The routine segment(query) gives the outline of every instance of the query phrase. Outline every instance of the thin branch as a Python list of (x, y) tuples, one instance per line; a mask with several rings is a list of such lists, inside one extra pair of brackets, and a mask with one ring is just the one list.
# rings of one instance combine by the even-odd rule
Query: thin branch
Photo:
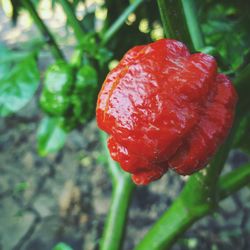
[(115, 186), (113, 188), (112, 198), (111, 205), (109, 209), (108, 217), (106, 219), (102, 239), (100, 243), (100, 250), (114, 250), (121, 249), (122, 244), (126, 226), (128, 210), (130, 202), (134, 187), (134, 184), (132, 184), (130, 179), (127, 178)]
[(64, 56), (62, 52), (56, 42), (52, 34), (49, 30), (48, 28), (39, 16), (31, 0), (22, 0), (22, 5), (24, 6), (31, 16), (37, 27), (40, 31), (46, 43), (48, 44), (52, 54), (56, 60), (65, 60)]
[(250, 183), (250, 165), (249, 163), (247, 164), (236, 169), (237, 170), (232, 171), (226, 175), (221, 177), (219, 181), (219, 198), (222, 199), (223, 199), (229, 196), (233, 193), (239, 190)]
[[(218, 187), (219, 195), (219, 199), (215, 205), (216, 206), (210, 206), (208, 198), (201, 204), (197, 203), (197, 206), (189, 206), (188, 200), (192, 199), (191, 195), (186, 196), (185, 192), (182, 192), (169, 209), (154, 225), (139, 244), (136, 248), (136, 250), (145, 250), (149, 249), (154, 250), (165, 250), (170, 249), (172, 245), (182, 233), (186, 231), (191, 225), (201, 218), (211, 213), (218, 208), (218, 202), (226, 198), (243, 187), (250, 183), (250, 164), (247, 164), (224, 176), (220, 178)], [(195, 198), (200, 190), (195, 190), (194, 186), (193, 197)]]
[(124, 11), (112, 25), (106, 32), (103, 36), (102, 39), (102, 45), (104, 45), (108, 43), (111, 38), (115, 35), (125, 22), (130, 14), (136, 10), (141, 3), (143, 3), (144, 0), (135, 0), (132, 4), (127, 7)]
[(80, 22), (75, 15), (74, 11), (71, 4), (67, 1), (69, 0), (59, 0), (59, 1), (63, 8), (65, 12), (69, 23), (74, 31), (75, 35), (76, 36), (79, 43), (81, 43), (81, 41), (83, 38), (85, 34), (83, 30), (83, 28)]
[(132, 194), (135, 186), (131, 180), (130, 175), (121, 170), (118, 164), (113, 161), (110, 157), (108, 149), (106, 144), (107, 136), (104, 132), (100, 132), (101, 139), (102, 145), (105, 151), (104, 152), (108, 161), (108, 167), (111, 177), (112, 177), (113, 189), (111, 204), (107, 218), (105, 222), (105, 225), (101, 242), (100, 243), (100, 250), (114, 250), (121, 249), (124, 234), (126, 225), (128, 211)]
[(18, 250), (22, 249), (22, 248), (28, 241), (31, 238), (40, 222), (41, 222), (41, 217), (37, 210), (32, 207), (28, 208), (27, 211), (29, 211), (34, 215), (34, 219), (32, 223), (26, 232), (22, 237), (12, 249), (13, 250)]
[(107, 164), (110, 175), (111, 176), (113, 185), (117, 185), (115, 184), (120, 182), (118, 181), (120, 180), (124, 177), (122, 176), (127, 174), (125, 173), (121, 170), (119, 166), (116, 162), (112, 160), (109, 154), (109, 153), (106, 143), (107, 145), (107, 138), (108, 138), (106, 133), (102, 131), (100, 131), (100, 134), (101, 142), (105, 155), (107, 159)]

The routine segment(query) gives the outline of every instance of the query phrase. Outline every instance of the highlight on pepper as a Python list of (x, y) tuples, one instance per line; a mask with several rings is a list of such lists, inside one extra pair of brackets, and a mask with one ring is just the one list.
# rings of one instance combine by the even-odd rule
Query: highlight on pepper
[(147, 45), (137, 46), (129, 50), (114, 69), (108, 74), (99, 93), (96, 110), (97, 123), (100, 128), (109, 134), (108, 147), (112, 158), (119, 163), (122, 169), (132, 174), (133, 181), (139, 185), (145, 185), (160, 178), (169, 168), (182, 175), (189, 175), (205, 167), (211, 158), (216, 152), (227, 136), (232, 125), (237, 98), (236, 92), (228, 77), (217, 72), (217, 65), (215, 60), (212, 56), (201, 53), (190, 54), (186, 46), (181, 42), (170, 39), (162, 39)]

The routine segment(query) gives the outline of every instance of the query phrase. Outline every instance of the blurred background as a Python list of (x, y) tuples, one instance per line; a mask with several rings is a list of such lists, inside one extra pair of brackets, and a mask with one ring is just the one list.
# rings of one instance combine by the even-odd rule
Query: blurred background
[[(46, 69), (55, 62), (46, 35), (41, 32), (29, 11), (17, 0), (2, 0), (0, 7), (0, 114), (0, 198), (0, 250), (35, 250), (55, 249), (60, 250), (80, 249), (97, 250), (105, 218), (109, 208), (112, 188), (110, 179), (105, 166), (106, 160), (101, 147), (98, 131), (94, 117), (86, 123), (67, 133), (48, 130), (43, 138), (38, 134), (44, 123), (45, 115), (40, 106), (39, 99)], [(222, 71), (230, 75), (241, 66), (249, 55), (250, 36), (248, 27), (250, 19), (248, 1), (208, 1), (197, 1), (197, 8), (206, 43), (216, 48), (219, 52)], [(214, 250), (229, 249), (250, 249), (250, 188), (246, 187), (238, 193), (220, 203), (217, 212), (206, 217), (194, 225), (175, 245), (172, 249), (210, 249)], [(125, 52), (133, 46), (150, 42), (164, 37), (156, 2), (144, 1), (127, 16), (124, 23), (104, 45), (102, 52), (95, 53), (95, 59), (99, 64), (93, 63), (98, 73), (98, 83), (100, 87), (106, 73), (115, 66)], [(137, 188), (133, 197), (127, 227), (124, 250), (131, 250), (144, 235), (150, 227), (170, 205), (180, 191), (186, 180), (171, 171), (159, 180), (145, 187)], [(80, 22), (87, 40), (91, 39), (86, 34), (92, 34), (97, 43), (105, 33), (133, 1), (95, 0), (75, 0), (70, 2), (75, 15)], [(49, 0), (31, 1), (42, 20), (49, 29), (65, 58), (70, 60), (79, 46), (76, 34), (60, 1)], [(29, 68), (29, 72), (39, 70), (39, 77), (29, 84), (33, 86), (27, 91), (18, 87), (11, 92), (8, 91), (3, 79), (9, 72), (7, 66), (20, 64), (27, 54), (35, 55), (36, 68)], [(235, 150), (231, 152), (224, 172), (250, 161), (249, 157), (240, 150)], [(12, 94), (17, 91), (28, 93), (21, 101)], [(10, 75), (10, 84), (17, 86), (18, 75)], [(4, 105), (10, 101), (14, 108), (8, 110)], [(52, 145), (58, 144), (55, 149)]]

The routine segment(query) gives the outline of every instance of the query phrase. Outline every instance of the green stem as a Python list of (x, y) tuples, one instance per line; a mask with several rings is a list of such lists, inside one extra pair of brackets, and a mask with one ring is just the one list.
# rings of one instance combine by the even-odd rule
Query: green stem
[(31, 16), (37, 27), (40, 31), (43, 36), (46, 43), (48, 44), (52, 54), (56, 60), (65, 60), (64, 56), (56, 42), (53, 36), (45, 24), (39, 16), (31, 0), (22, 0), (22, 4), (29, 13)]
[[(165, 250), (169, 249), (182, 233), (186, 231), (191, 225), (199, 219), (213, 212), (218, 206), (212, 207), (205, 201), (202, 207), (198, 206), (199, 207), (190, 206), (188, 202), (188, 197), (185, 197), (185, 193), (183, 191), (180, 196), (176, 200), (166, 213), (161, 217), (146, 236), (140, 243), (136, 248), (136, 250)], [(250, 164), (246, 164), (248, 165), (243, 166), (220, 178), (219, 185), (219, 200), (221, 201), (248, 184), (249, 184), (250, 180)], [(200, 190), (196, 190), (195, 196), (198, 191)]]
[(104, 45), (109, 42), (109, 41), (114, 35), (122, 26), (125, 22), (130, 14), (136, 10), (139, 5), (144, 1), (142, 0), (135, 0), (132, 4), (128, 6), (125, 10), (119, 17), (106, 32), (103, 36), (102, 39), (102, 45)]
[(108, 167), (111, 177), (112, 177), (113, 191), (111, 204), (108, 215), (106, 220), (102, 238), (100, 244), (100, 250), (116, 250), (121, 248), (122, 243), (126, 225), (128, 211), (132, 194), (135, 186), (132, 182), (129, 174), (125, 173), (120, 169), (119, 165), (112, 160), (109, 155), (109, 152), (106, 145), (107, 136), (104, 132), (100, 132), (101, 140), (104, 150), (105, 150), (105, 154), (108, 160)]
[[(142, 241), (137, 245), (136, 250), (165, 250), (169, 249), (176, 240), (180, 234), (190, 227), (195, 220), (202, 216), (201, 212), (196, 214), (183, 202), (180, 195), (180, 197), (176, 199), (172, 206), (169, 209), (154, 225), (146, 235)], [(206, 211), (206, 208), (202, 212), (204, 213), (208, 211), (208, 206)]]
[(76, 37), (79, 43), (82, 41), (83, 37), (85, 34), (82, 27), (80, 22), (79, 21), (76, 17), (73, 9), (71, 4), (67, 1), (69, 0), (59, 0), (59, 1), (63, 8), (65, 12), (69, 23), (74, 31)]
[(114, 162), (110, 156), (109, 151), (106, 144), (107, 144), (107, 134), (105, 132), (101, 131), (100, 132), (100, 137), (102, 145), (102, 147), (104, 150), (105, 155), (107, 159), (108, 170), (110, 175), (112, 179), (112, 183), (114, 186), (125, 173), (123, 173), (123, 172), (115, 161)]
[(162, 22), (164, 30), (164, 32), (167, 38), (177, 39), (178, 40), (184, 42), (191, 51), (195, 51), (195, 44), (193, 44), (193, 41), (190, 34), (189, 31), (187, 22), (184, 11), (184, 7), (182, 1), (180, 0), (157, 0), (158, 5)]
[(107, 219), (106, 220), (103, 237), (100, 243), (100, 250), (114, 250), (121, 249), (124, 234), (126, 225), (128, 210), (134, 186), (131, 182), (130, 177), (124, 179), (113, 187), (112, 200)]
[(233, 193), (239, 190), (250, 183), (250, 165), (249, 163), (245, 165), (237, 168), (224, 176), (221, 177), (219, 181), (219, 198), (222, 199), (223, 199), (229, 196)]
[(199, 24), (197, 16), (197, 11), (196, 7), (195, 2), (194, 0), (182, 0), (182, 4), (185, 16), (190, 35), (191, 35), (192, 43), (193, 43), (196, 50), (198, 50), (204, 47), (204, 39), (202, 34), (201, 27)]

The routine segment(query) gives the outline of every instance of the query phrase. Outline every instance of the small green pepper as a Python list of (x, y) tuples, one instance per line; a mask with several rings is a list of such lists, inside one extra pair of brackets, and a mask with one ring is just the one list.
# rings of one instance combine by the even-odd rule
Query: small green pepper
[(68, 95), (69, 96), (71, 92), (73, 84), (73, 71), (72, 67), (64, 62), (57, 62), (49, 67), (45, 74), (44, 85), (40, 100), (40, 104), (43, 110), (49, 114), (53, 116), (61, 116), (65, 114), (69, 108), (70, 104)]

